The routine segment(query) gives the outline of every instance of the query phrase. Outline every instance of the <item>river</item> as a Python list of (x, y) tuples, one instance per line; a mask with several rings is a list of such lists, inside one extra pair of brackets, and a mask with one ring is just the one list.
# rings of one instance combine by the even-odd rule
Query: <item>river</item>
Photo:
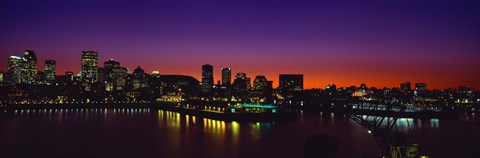
[[(339, 141), (337, 156), (342, 157), (379, 157), (373, 136), (364, 128), (344, 115), (338, 114), (323, 113), (307, 114), (300, 112), (297, 121), (283, 122), (246, 122), (222, 121), (186, 115), (162, 110), (154, 111), (146, 109), (112, 109), (36, 110), (19, 110), (0, 114), (0, 157), (170, 157), (246, 157), (250, 158), (271, 157), (303, 157), (303, 146), (307, 137), (320, 133), (336, 137)], [(420, 153), (432, 157), (476, 157), (480, 152), (480, 125), (473, 114), (462, 114), (458, 120), (421, 119), (399, 119), (398, 123), (400, 131), (406, 131), (409, 124), (419, 144)]]

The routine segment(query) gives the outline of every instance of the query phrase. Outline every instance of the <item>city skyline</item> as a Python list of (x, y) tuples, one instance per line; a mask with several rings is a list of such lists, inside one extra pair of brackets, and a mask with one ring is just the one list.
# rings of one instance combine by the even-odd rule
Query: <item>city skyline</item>
[[(228, 67), (234, 72), (245, 72), (252, 78), (256, 75), (263, 75), (274, 81), (274, 87), (278, 86), (278, 74), (287, 73), (299, 73), (305, 75), (305, 88), (323, 88), (329, 84), (335, 84), (340, 87), (357, 86), (361, 83), (377, 87), (399, 87), (399, 83), (409, 81), (413, 83), (424, 82), (428, 84), (429, 89), (441, 89), (463, 85), (480, 89), (480, 76), (472, 70), (480, 66), (479, 39), (480, 35), (477, 10), (478, 2), (441, 2), (433, 1), (411, 2), (361, 2), (346, 4), (338, 2), (300, 2), (294, 3), (290, 1), (260, 2), (247, 1), (200, 4), (193, 2), (142, 2), (133, 4), (126, 1), (117, 3), (84, 1), (80, 2), (56, 2), (48, 3), (32, 1), (4, 1), (0, 6), (1, 12), (0, 16), (7, 25), (0, 26), (0, 71), (6, 71), (6, 61), (10, 55), (20, 55), (25, 48), (35, 50), (39, 61), (50, 59), (56, 60), (58, 75), (70, 70), (77, 74), (80, 70), (80, 50), (93, 50), (99, 52), (99, 61), (103, 62), (113, 58), (132, 70), (140, 65), (149, 73), (155, 69), (162, 74), (184, 74), (200, 79), (199, 65), (208, 64), (214, 65), (214, 83), (221, 79), (221, 68)], [(44, 62), (38, 62), (38, 67), (43, 67)]]
[[(210, 66), (213, 72), (212, 87), (218, 83), (223, 86), (223, 69), (229, 69), (232, 73), (232, 68), (226, 67), (220, 68), (219, 72), (216, 72), (218, 68), (214, 65), (208, 64), (203, 64), (201, 73), (199, 77), (192, 75), (180, 73), (162, 74), (157, 69), (153, 69), (150, 71), (157, 73), (161, 75), (184, 75), (191, 76), (195, 78), (200, 82), (202, 82), (204, 77), (203, 76), (203, 71), (204, 73), (203, 66)], [(438, 88), (431, 88), (428, 82), (413, 82), (410, 80), (405, 80), (407, 81), (400, 82), (395, 86), (387, 87), (389, 86), (374, 86), (367, 84), (369, 83), (362, 82), (350, 85), (339, 85), (336, 83), (329, 83), (322, 87), (311, 87), (305, 86), (307, 87), (301, 89), (324, 89), (331, 85), (335, 85), (341, 88), (347, 88), (351, 86), (357, 87), (360, 85), (368, 85), (369, 87), (384, 88), (398, 88), (402, 89), (402, 84), (406, 83), (423, 84), (427, 84), (425, 87), (428, 85), (428, 90), (443, 90)], [(96, 64), (98, 68), (104, 68), (102, 65), (103, 62), (116, 62), (120, 63), (120, 61), (117, 61), (113, 58), (103, 61), (99, 60), (101, 59), (99, 53), (93, 50), (85, 50), (80, 52), (82, 55), (80, 65), (82, 65), (83, 57), (84, 53), (91, 52), (95, 53)], [(52, 62), (56, 64), (57, 60), (46, 59), (43, 65), (40, 59), (37, 64), (36, 62), (37, 67), (37, 71), (45, 72), (45, 63)], [(71, 70), (67, 70), (59, 73), (56, 65), (55, 71), (53, 72), (56, 76), (63, 75), (68, 72), (72, 72), (76, 75), (77, 74), (81, 74), (82, 68), (76, 72)], [(262, 76), (267, 77), (263, 74), (249, 74), (242, 71), (233, 71), (233, 72), (238, 73), (243, 73), (249, 76)], [(281, 86), (280, 80), (277, 80), (273, 77), (270, 79), (279, 82), (277, 83), (273, 82), (272, 87), (276, 88)], [(479, 88), (473, 86), (469, 86), (464, 84), (465, 85), (460, 85), (448, 87), (442, 89), (451, 88), (457, 88), (461, 86), (465, 86), (474, 88), (479, 90)], [(295, 75), (295, 73), (278, 73), (276, 78), (281, 77), (286, 74)], [(134, 72), (134, 68), (125, 67), (132, 73)], [(24, 52), (34, 53), (36, 51), (28, 49)], [(303, 78), (303, 73), (298, 75), (302, 75), (303, 84), (307, 84)], [(141, 68), (146, 69), (138, 64), (135, 68)], [(232, 80), (236, 78), (230, 74), (230, 79)], [(21, 55), (12, 55), (9, 57), (18, 57)], [(0, 70), (0, 72), (6, 73), (7, 71)], [(153, 74), (146, 71), (144, 72), (148, 74)], [(250, 84), (254, 83), (250, 80)], [(415, 88), (415, 85), (411, 87)], [(38, 56), (35, 57), (38, 58)]]

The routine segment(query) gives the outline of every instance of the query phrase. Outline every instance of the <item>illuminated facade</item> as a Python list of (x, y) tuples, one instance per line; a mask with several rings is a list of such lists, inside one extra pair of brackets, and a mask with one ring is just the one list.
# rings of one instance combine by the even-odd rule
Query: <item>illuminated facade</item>
[(222, 68), (222, 85), (225, 86), (230, 86), (231, 84), (231, 73), (232, 73), (230, 68)]
[(249, 90), (251, 86), (250, 83), (251, 79), (246, 76), (246, 73), (238, 72), (240, 73), (237, 73), (233, 83), (233, 89), (237, 92), (245, 92)]
[(204, 92), (208, 93), (212, 91), (213, 83), (214, 80), (213, 75), (213, 66), (211, 65), (205, 64), (207, 65), (202, 65), (202, 92)]
[(134, 71), (132, 81), (132, 89), (135, 90), (145, 87), (146, 87), (147, 83), (147, 79), (145, 73), (145, 72), (139, 65)]
[(37, 74), (37, 59), (35, 54), (34, 51), (30, 50), (26, 50), (24, 53), (24, 58), (25, 62), (24, 62), (22, 71), (21, 80), (22, 83), (30, 83), (28, 84), (34, 83), (36, 82)]
[(303, 75), (301, 74), (280, 74), (279, 77), (279, 89), (283, 91), (289, 91), (287, 92), (296, 91), (302, 91), (303, 89)]
[(45, 60), (44, 68), (44, 72), (46, 77), (46, 82), (49, 83), (53, 83), (55, 79), (56, 71), (56, 61), (52, 60)]
[(257, 76), (255, 77), (253, 89), (257, 91), (262, 91), (267, 89), (268, 87), (268, 83), (266, 77), (264, 76), (258, 75), (260, 76)]
[(7, 71), (8, 77), (6, 80), (12, 84), (16, 84), (21, 83), (21, 79), (23, 66), (25, 62), (25, 60), (23, 57), (17, 56), (10, 56), (8, 60), (8, 66)]
[(97, 82), (98, 78), (98, 53), (94, 51), (82, 51), (81, 73), (81, 78), (86, 81), (84, 82), (91, 83)]

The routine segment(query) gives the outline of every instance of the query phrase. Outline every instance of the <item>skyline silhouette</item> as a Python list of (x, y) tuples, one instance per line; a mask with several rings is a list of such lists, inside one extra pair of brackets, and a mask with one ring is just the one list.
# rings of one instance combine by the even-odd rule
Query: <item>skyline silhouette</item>
[(433, 1), (409, 2), (405, 1), (371, 2), (354, 2), (350, 3), (306, 1), (241, 1), (209, 2), (167, 1), (160, 2), (144, 1), (83, 1), (79, 2), (37, 1), (2, 1), (0, 7), (0, 17), (5, 25), (0, 25), (0, 71), (6, 71), (6, 62), (9, 56), (19, 54), (26, 49), (36, 50), (40, 61), (51, 59), (58, 61), (57, 74), (62, 74), (66, 71), (72, 71), (76, 73), (80, 70), (80, 51), (85, 50), (94, 50), (100, 53), (99, 62), (114, 58), (124, 66), (133, 69), (140, 65), (148, 71), (157, 70), (162, 74), (183, 74), (200, 78), (199, 65), (208, 63), (216, 66), (214, 78), (220, 78), (220, 68), (229, 67), (235, 72), (243, 72), (254, 75), (261, 74), (274, 81), (274, 87), (278, 86), (278, 73), (300, 73), (306, 75), (305, 88), (322, 88), (333, 83), (344, 87), (363, 83), (377, 87), (397, 87), (400, 82), (428, 82), (431, 89), (440, 89), (464, 85), (480, 89), (480, 76), (472, 70), (480, 66), (480, 56), (478, 44), (480, 41), (478, 1)]

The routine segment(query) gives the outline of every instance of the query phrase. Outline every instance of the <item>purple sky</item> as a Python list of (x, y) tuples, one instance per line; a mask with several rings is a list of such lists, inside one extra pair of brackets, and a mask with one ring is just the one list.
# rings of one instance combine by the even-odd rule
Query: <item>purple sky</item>
[(231, 67), (234, 72), (246, 72), (249, 77), (261, 74), (265, 75), (277, 85), (278, 73), (304, 73), (307, 88), (322, 87), (329, 83), (336, 83), (340, 86), (358, 85), (363, 82), (370, 86), (387, 87), (398, 86), (401, 81), (427, 82), (430, 88), (455, 87), (459, 85), (468, 85), (480, 89), (480, 77), (478, 70), (480, 63), (480, 1), (405, 0), (373, 1), (281, 1), (277, 0), (267, 1), (258, 0), (254, 1), (239, 0), (235, 1), (137, 1), (74, 1), (2, 0), (0, 4), (0, 71), (6, 71), (7, 58), (11, 55), (21, 55), (24, 49), (35, 50), (43, 72), (43, 59), (57, 59), (58, 75), (68, 70), (79, 72), (81, 50), (94, 50), (99, 52), (100, 62), (113, 58), (132, 70), (138, 65), (146, 68), (148, 72), (159, 70), (161, 74), (182, 74), (191, 75), (199, 79), (202, 64), (213, 64), (215, 71), (215, 80), (220, 79), (220, 68)]

